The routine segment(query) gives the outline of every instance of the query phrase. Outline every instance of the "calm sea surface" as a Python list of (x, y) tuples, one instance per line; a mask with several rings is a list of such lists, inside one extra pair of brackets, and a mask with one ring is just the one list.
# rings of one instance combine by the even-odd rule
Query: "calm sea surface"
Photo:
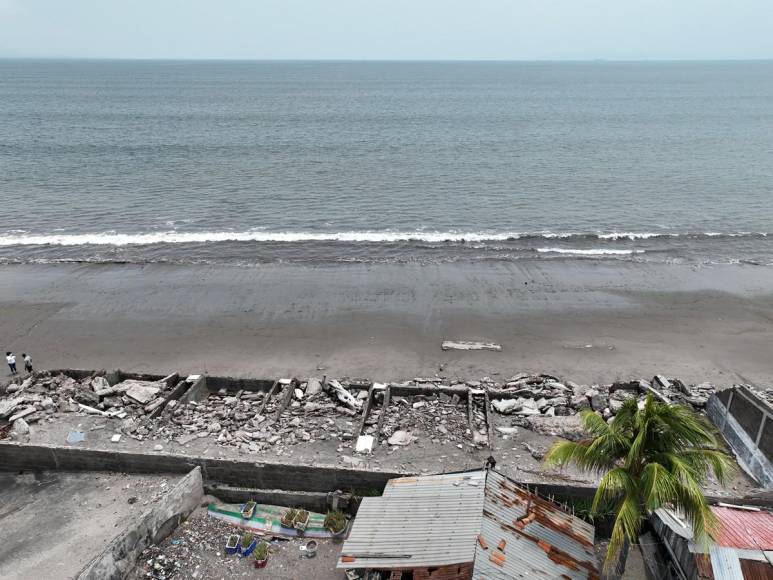
[(737, 261), (773, 264), (773, 62), (676, 63), (481, 63), (40, 61), (0, 60), (0, 262), (69, 260), (260, 263), (265, 262), (432, 261), (579, 258), (703, 263)]

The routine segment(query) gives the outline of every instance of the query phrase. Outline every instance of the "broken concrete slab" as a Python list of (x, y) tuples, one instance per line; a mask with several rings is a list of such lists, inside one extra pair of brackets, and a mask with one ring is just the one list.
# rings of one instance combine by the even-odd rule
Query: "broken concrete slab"
[(398, 446), (406, 446), (414, 441), (413, 435), (409, 432), (401, 430), (397, 430), (388, 440), (388, 444)]
[(498, 352), (502, 352), (502, 346), (496, 343), (490, 342), (462, 341), (443, 341), (440, 348), (445, 351), (450, 350), (476, 351), (481, 350), (485, 350)]
[(558, 436), (573, 441), (577, 441), (587, 436), (583, 428), (580, 415), (553, 417), (535, 415), (527, 418), (526, 420), (530, 429), (535, 432), (546, 435)]
[(13, 423), (18, 420), (22, 419), (36, 412), (36, 409), (33, 405), (27, 408), (16, 413), (9, 418), (9, 423)]
[(358, 437), (355, 448), (355, 452), (360, 453), (371, 453), (374, 445), (375, 439), (372, 435), (362, 435)]
[(156, 386), (151, 386), (151, 384), (142, 384), (138, 382), (130, 386), (126, 391), (126, 396), (143, 405), (149, 403), (160, 392), (160, 388)]
[(500, 399), (492, 401), (492, 405), (494, 409), (498, 412), (502, 414), (510, 414), (515, 412), (520, 411), (523, 406), (522, 402), (517, 399)]

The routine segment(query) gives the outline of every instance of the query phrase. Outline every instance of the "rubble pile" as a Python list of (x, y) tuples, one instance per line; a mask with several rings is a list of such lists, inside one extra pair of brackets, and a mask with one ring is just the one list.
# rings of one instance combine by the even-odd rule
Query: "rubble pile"
[(766, 388), (768, 389), (753, 386), (751, 385), (742, 385), (749, 389), (764, 401), (773, 406), (773, 388)]
[[(522, 428), (568, 438), (577, 436), (579, 422), (572, 417), (588, 408), (610, 421), (629, 399), (640, 403), (650, 394), (662, 402), (687, 404), (700, 411), (716, 389), (709, 383), (687, 386), (680, 380), (657, 375), (650, 381), (638, 380), (601, 385), (581, 385), (546, 374), (518, 374), (505, 381), (488, 378), (467, 381), (446, 377), (418, 378), (401, 383), (375, 384), (365, 379), (283, 379), (275, 382), (269, 391), (249, 390), (206, 392), (196, 400), (173, 401), (170, 393), (178, 378), (176, 374), (157, 381), (127, 380), (111, 385), (103, 370), (79, 380), (66, 375), (37, 372), (25, 379), (12, 382), (0, 400), (0, 424), (11, 437), (20, 438), (29, 434), (29, 425), (42, 420), (52, 421), (63, 413), (85, 413), (116, 419), (116, 429), (138, 441), (148, 438), (173, 440), (184, 446), (202, 437), (246, 453), (274, 452), (281, 455), (296, 445), (324, 441), (335, 441), (339, 452), (348, 447), (367, 454), (375, 445), (406, 446), (419, 438), (439, 444), (490, 446), (489, 433), (509, 436), (501, 429)], [(764, 399), (773, 400), (773, 390), (758, 391)], [(387, 391), (391, 397), (384, 409)]]
[(136, 421), (152, 414), (165, 403), (170, 380), (174, 375), (160, 381), (128, 380), (112, 385), (106, 380), (104, 371), (97, 372), (81, 380), (62, 374), (53, 375), (46, 371), (33, 373), (22, 381), (10, 384), (6, 390), (6, 396), (0, 400), (0, 417), (15, 425), (20, 420), (27, 425), (43, 420), (53, 421), (60, 413), (75, 413), (79, 412), (121, 419), (129, 418)]
[[(442, 393), (437, 395), (419, 395), (407, 398), (400, 397), (393, 399), (385, 415), (379, 441), (384, 444), (403, 446), (409, 444), (419, 436), (429, 439), (434, 443), (460, 443), (469, 439), (470, 435), (467, 420), (466, 403), (457, 396), (450, 396)], [(379, 416), (367, 420), (364, 435), (375, 435)]]
[[(230, 393), (224, 390), (210, 395), (204, 401), (179, 404), (171, 400), (168, 406), (168, 418), (157, 420), (156, 435), (172, 439), (183, 445), (187, 444), (199, 438), (211, 438), (223, 446), (240, 448), (243, 452), (258, 453), (271, 448), (279, 454), (288, 446), (332, 439), (351, 441), (355, 436), (352, 418), (356, 415), (355, 411), (336, 402), (330, 394), (316, 389), (312, 381), (305, 382), (282, 380), (282, 389), (272, 394), (242, 390)], [(354, 401), (360, 401), (367, 396), (368, 390), (357, 389), (357, 396), (351, 395)]]

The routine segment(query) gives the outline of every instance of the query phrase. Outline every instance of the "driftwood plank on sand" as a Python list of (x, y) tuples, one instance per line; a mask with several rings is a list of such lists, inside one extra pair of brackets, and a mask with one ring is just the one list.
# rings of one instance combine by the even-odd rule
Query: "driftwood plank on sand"
[(498, 352), (502, 352), (502, 347), (500, 344), (489, 342), (465, 341), (443, 341), (441, 345), (442, 350), (446, 351), (449, 350), (463, 350), (467, 351), (480, 350), (485, 350)]

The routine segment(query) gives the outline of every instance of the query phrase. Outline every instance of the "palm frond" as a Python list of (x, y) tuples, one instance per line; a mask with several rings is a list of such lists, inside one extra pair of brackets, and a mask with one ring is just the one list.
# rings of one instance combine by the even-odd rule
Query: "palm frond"
[(696, 470), (703, 474), (711, 471), (720, 483), (725, 484), (735, 475), (737, 469), (731, 457), (722, 451), (715, 449), (691, 449), (682, 451), (682, 456), (687, 462), (692, 464)]
[(643, 496), (644, 503), (647, 509), (652, 510), (656, 509), (667, 503), (672, 501), (676, 495), (676, 482), (674, 476), (664, 467), (661, 464), (652, 462), (646, 465), (642, 471), (641, 480), (641, 489)]
[(614, 459), (604, 454), (590, 448), (590, 442), (585, 442), (558, 441), (554, 444), (547, 453), (543, 462), (546, 467), (562, 467), (571, 462), (575, 463), (581, 470), (589, 472), (598, 472), (604, 469), (607, 469), (614, 465)]
[(608, 471), (601, 479), (595, 493), (591, 509), (592, 513), (598, 514), (602, 506), (606, 506), (612, 500), (614, 500), (621, 496), (630, 497), (636, 497), (638, 493), (636, 484), (626, 469), (621, 467), (617, 467)]

